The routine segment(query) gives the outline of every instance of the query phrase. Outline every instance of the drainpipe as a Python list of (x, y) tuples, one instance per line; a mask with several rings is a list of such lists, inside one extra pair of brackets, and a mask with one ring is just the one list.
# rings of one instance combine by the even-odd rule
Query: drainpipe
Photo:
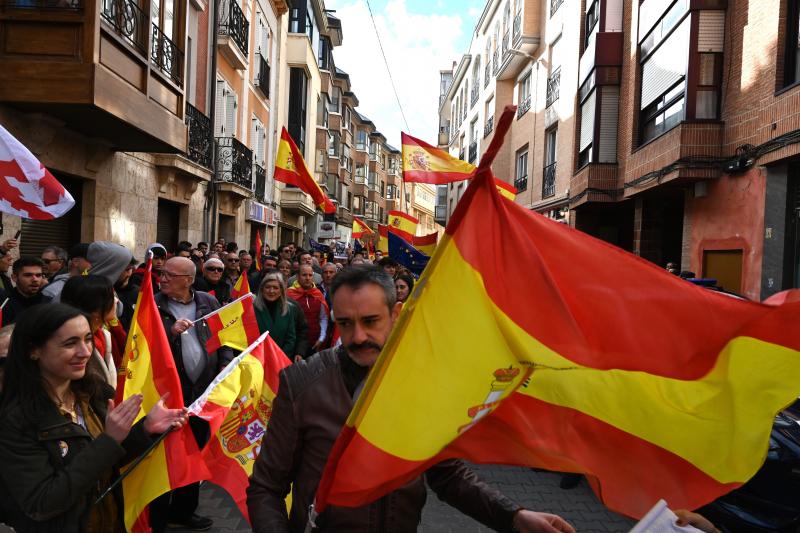
[(210, 225), (207, 221), (207, 227), (210, 227), (210, 236), (206, 239), (210, 243), (216, 242), (217, 236), (217, 224), (218, 198), (217, 189), (218, 179), (217, 150), (215, 136), (216, 92), (217, 86), (216, 74), (217, 68), (217, 52), (219, 29), (219, 19), (218, 17), (220, 0), (214, 0), (213, 4), (212, 21), (212, 29), (213, 33), (212, 40), (211, 68), (208, 75), (211, 96), (210, 109), (211, 132), (210, 130), (212, 153), (211, 161), (212, 163), (212, 179), (210, 183), (206, 200), (207, 214), (206, 220), (208, 221), (210, 216)]

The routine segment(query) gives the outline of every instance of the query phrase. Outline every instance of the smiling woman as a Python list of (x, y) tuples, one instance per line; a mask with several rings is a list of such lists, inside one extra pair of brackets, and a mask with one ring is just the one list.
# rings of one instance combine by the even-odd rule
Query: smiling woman
[(45, 304), (31, 307), (19, 317), (12, 337), (6, 364), (0, 406), (0, 498), (6, 523), (19, 531), (31, 532), (48, 531), (83, 532), (123, 530), (119, 494), (103, 499), (99, 504), (91, 505), (116, 476), (117, 466), (125, 464), (145, 451), (153, 436), (186, 422), (184, 409), (166, 410), (162, 399), (136, 426), (132, 426), (141, 406), (141, 395), (134, 395), (115, 407), (112, 399), (113, 389), (104, 382), (92, 365), (92, 334), (88, 318), (77, 309), (61, 304)]

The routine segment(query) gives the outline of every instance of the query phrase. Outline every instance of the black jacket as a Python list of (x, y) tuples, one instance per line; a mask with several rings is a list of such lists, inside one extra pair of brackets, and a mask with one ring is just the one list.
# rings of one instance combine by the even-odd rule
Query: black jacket
[[(74, 533), (85, 531), (90, 507), (105, 487), (99, 487), (99, 480), (113, 470), (112, 480), (116, 478), (116, 466), (128, 463), (145, 451), (152, 441), (145, 433), (142, 420), (133, 427), (128, 437), (121, 445), (104, 433), (94, 440), (84, 428), (66, 419), (53, 404), (35, 420), (27, 419), (17, 404), (10, 404), (0, 415), (0, 506), (2, 513), (0, 519), (20, 532)], [(93, 409), (101, 421), (105, 420), (107, 399), (113, 397), (113, 391), (109, 386), (105, 396), (92, 402)], [(117, 499), (118, 519), (122, 520), (124, 510), (120, 489), (108, 496)]]
[(225, 305), (231, 301), (230, 292), (230, 287), (222, 278), (218, 284), (211, 284), (208, 280), (203, 277), (197, 277), (193, 285), (193, 290), (209, 293), (213, 290), (216, 298), (220, 305)]
[(2, 310), (2, 325), (8, 325), (14, 323), (22, 312), (32, 306), (43, 303), (50, 303), (51, 297), (43, 295), (41, 291), (31, 298), (23, 296), (15, 287), (8, 291), (0, 291), (0, 304), (8, 298), (8, 302)]
[[(192, 383), (186, 374), (183, 361), (181, 345), (181, 335), (173, 335), (171, 329), (177, 320), (168, 307), (169, 298), (164, 293), (157, 293), (154, 298), (157, 306), (172, 349), (172, 354), (176, 364), (181, 383), (184, 402), (187, 406), (201, 395), (214, 378), (234, 357), (232, 349), (224, 346), (216, 351), (209, 354), (204, 370), (196, 382)], [(195, 291), (196, 313), (195, 318), (199, 318), (221, 307), (215, 297), (205, 292)], [(205, 320), (192, 326), (197, 330), (198, 339), (203, 347), (212, 334)]]
[(120, 322), (125, 330), (125, 331), (129, 331), (134, 312), (135, 305), (140, 291), (140, 286), (129, 281), (125, 287), (120, 288), (115, 285), (115, 292), (117, 296), (122, 304), (123, 310), (122, 314), (119, 318)]

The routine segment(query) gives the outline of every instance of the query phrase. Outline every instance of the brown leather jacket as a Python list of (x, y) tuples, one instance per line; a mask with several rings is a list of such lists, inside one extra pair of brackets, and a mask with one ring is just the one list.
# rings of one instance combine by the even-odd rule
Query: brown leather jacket
[[(306, 526), (308, 510), (312, 502), (329, 453), (354, 404), (341, 366), (352, 364), (343, 348), (325, 350), (284, 370), (280, 377), (279, 393), (274, 402), (264, 446), (255, 464), (247, 494), (247, 504), (254, 532), (302, 532)], [(426, 490), (422, 478), (418, 478), (371, 504), (356, 508), (330, 507), (315, 520), (320, 530), (327, 532), (373, 532), (387, 533), (416, 531), (426, 499)], [(426, 471), (425, 478), (439, 498), (486, 525), (500, 531), (510, 531), (513, 516), (520, 507), (483, 483), (461, 461), (447, 460)], [(287, 516), (285, 497), (292, 488), (291, 514)]]

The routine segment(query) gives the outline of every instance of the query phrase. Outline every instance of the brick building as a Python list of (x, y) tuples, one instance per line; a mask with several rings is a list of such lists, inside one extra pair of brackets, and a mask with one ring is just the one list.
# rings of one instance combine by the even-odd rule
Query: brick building
[[(476, 26), (471, 49), (452, 72), (452, 80), (440, 100), (441, 144), (468, 160), (478, 157), (504, 104), (518, 104), (518, 116), (495, 166), (496, 174), (517, 185), (520, 203), (633, 252), (661, 266), (670, 260), (703, 277), (715, 277), (722, 286), (757, 300), (800, 284), (800, 144), (800, 60), (798, 46), (800, 3), (795, 0), (735, 1), (713, 0), (647, 0), (632, 3), (619, 0), (552, 0), (548, 2), (490, 0)], [(448, 186), (446, 210), (448, 215), (463, 192), (463, 185)], [(488, 58), (484, 72), (480, 75), (478, 55)], [(484, 140), (477, 132), (482, 121)], [(506, 47), (506, 30), (512, 32)]]

